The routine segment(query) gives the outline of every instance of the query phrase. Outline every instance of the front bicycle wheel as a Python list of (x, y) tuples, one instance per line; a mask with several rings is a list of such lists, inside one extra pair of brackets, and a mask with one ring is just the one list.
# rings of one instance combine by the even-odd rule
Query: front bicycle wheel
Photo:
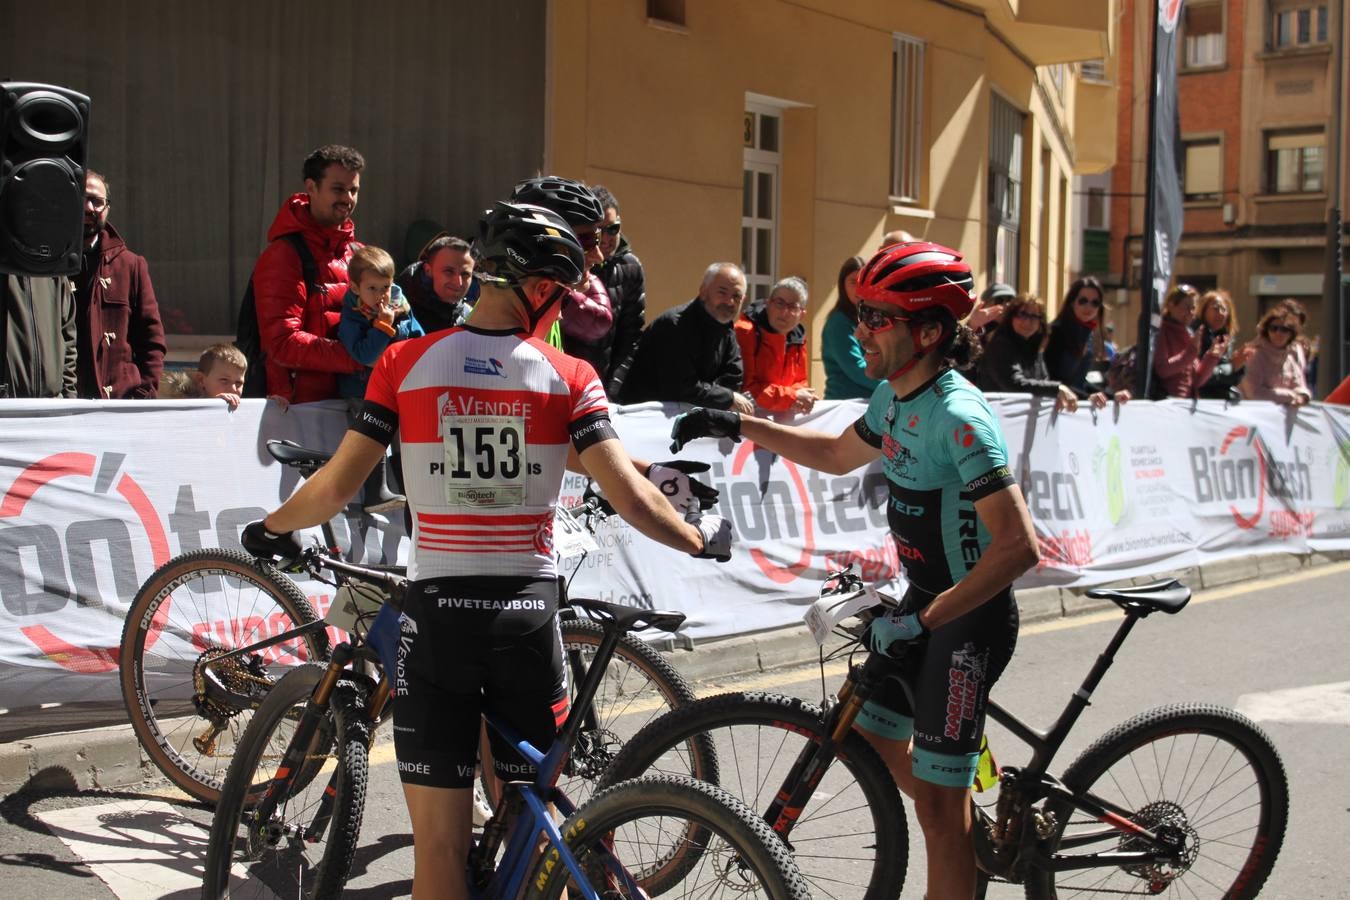
[(1053, 818), (1054, 833), (1041, 844), (1047, 863), (1032, 870), (1026, 884), (1027, 897), (1038, 899), (1121, 894), (1248, 899), (1257, 895), (1271, 871), (1283, 841), (1288, 811), (1288, 786), (1282, 761), (1268, 737), (1252, 721), (1224, 707), (1192, 704), (1158, 708), (1132, 718), (1101, 737), (1070, 766), (1061, 780), (1074, 793), (1087, 793), (1129, 813), (1128, 820), (1176, 839), (1180, 852), (1172, 860), (1053, 871), (1056, 861), (1068, 864), (1096, 854), (1147, 850), (1143, 842), (1063, 803), (1047, 803), (1045, 812)]
[[(595, 794), (560, 827), (570, 851), (576, 856), (592, 887), (605, 898), (645, 898), (658, 895), (675, 898), (762, 897), (777, 900), (807, 900), (811, 893), (787, 849), (762, 820), (730, 794), (712, 785), (683, 777), (657, 775), (626, 781)], [(543, 853), (526, 883), (527, 896), (555, 900), (572, 884), (572, 896), (581, 896), (555, 848)], [(653, 872), (669, 873), (673, 856), (687, 856), (681, 880), (652, 887), (647, 880)], [(685, 836), (692, 833), (701, 834), (701, 845), (693, 848)]]
[[(602, 780), (601, 787), (648, 772), (689, 775), (718, 784), (763, 817), (782, 789), (802, 749), (821, 743), (825, 729), (819, 708), (798, 698), (754, 692), (735, 692), (697, 700), (656, 720), (629, 741)], [(787, 838), (799, 868), (815, 895), (840, 900), (893, 900), (900, 894), (907, 868), (908, 838), (906, 819), (895, 782), (877, 752), (859, 735), (851, 731), (828, 764)], [(702, 735), (712, 743), (711, 766), (687, 750), (694, 735)]]
[[(656, 718), (695, 699), (693, 688), (656, 650), (630, 634), (622, 634), (589, 710), (573, 710), (573, 714), (583, 716), (584, 726), (571, 753), (564, 779), (559, 783), (565, 794), (578, 806), (591, 794), (594, 786), (627, 741)], [(572, 697), (590, 669), (605, 631), (598, 623), (584, 619), (570, 619), (560, 623)], [(711, 752), (709, 742), (700, 735), (689, 739), (686, 751), (699, 760), (700, 772), (704, 755)]]
[(328, 658), (329, 644), (326, 632), (317, 628), (300, 637), (214, 665), (214, 673), (229, 691), (254, 698), (253, 707), (245, 708), (215, 700), (200, 702), (204, 665), (225, 652), (252, 644), (316, 620), (316, 612), (295, 584), (277, 570), (242, 553), (220, 549), (205, 549), (182, 554), (161, 566), (138, 591), (127, 614), (119, 652), (121, 692), (134, 732), (152, 762), (179, 788), (196, 799), (213, 805), (219, 801), (223, 777), (253, 710), (287, 667)]
[[(296, 897), (330, 897), (339, 895), (347, 879), (360, 832), (368, 775), (368, 751), (372, 728), (365, 717), (363, 689), (349, 681), (338, 682), (328, 707), (311, 735), (296, 734), (306, 703), (326, 670), (319, 666), (307, 666), (291, 671), (276, 684), (245, 730), (228, 772), (212, 826), (203, 881), (203, 898)], [(300, 773), (284, 787), (282, 794), (255, 808), (251, 786), (274, 779), (289, 745), (295, 740), (305, 740)]]

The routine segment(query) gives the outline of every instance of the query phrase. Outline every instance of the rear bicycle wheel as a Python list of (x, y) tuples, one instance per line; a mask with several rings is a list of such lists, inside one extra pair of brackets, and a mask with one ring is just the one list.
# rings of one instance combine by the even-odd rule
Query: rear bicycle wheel
[(328, 636), (322, 628), (255, 653), (243, 654), (212, 668), (230, 690), (254, 697), (254, 707), (243, 709), (214, 701), (204, 704), (195, 701), (204, 663), (225, 652), (252, 644), (317, 619), (315, 611), (294, 583), (272, 567), (234, 550), (206, 549), (183, 554), (162, 565), (137, 592), (126, 617), (119, 654), (121, 692), (135, 735), (153, 763), (181, 790), (210, 805), (219, 801), (223, 778), (239, 740), (258, 703), (286, 669), (307, 662), (325, 660), (329, 653)]
[[(601, 782), (600, 788), (646, 773), (690, 775), (719, 785), (763, 817), (773, 802), (802, 750), (823, 740), (822, 713), (817, 707), (800, 699), (754, 692), (736, 692), (699, 699), (654, 721), (626, 744)], [(859, 734), (849, 732), (792, 828), (788, 841), (798, 867), (815, 895), (840, 900), (893, 900), (900, 894), (907, 868), (908, 836), (905, 816), (896, 784), (879, 755)], [(702, 735), (712, 743), (712, 752), (699, 759), (687, 750), (691, 736)]]
[[(371, 731), (365, 716), (363, 689), (351, 682), (340, 682), (315, 732), (309, 738), (302, 759), (302, 771), (276, 800), (265, 818), (260, 818), (250, 786), (274, 779), (307, 702), (325, 670), (319, 666), (307, 666), (290, 672), (277, 683), (246, 729), (230, 767), (212, 825), (203, 882), (203, 897), (329, 897), (339, 895), (347, 879), (359, 836), (368, 779), (368, 753)], [(332, 791), (327, 820), (316, 818), (330, 786)]]
[[(777, 900), (807, 900), (811, 895), (788, 850), (761, 819), (731, 795), (715, 786), (683, 777), (657, 775), (626, 781), (597, 793), (560, 827), (570, 851), (576, 856), (592, 885), (604, 898), (645, 898), (658, 895), (671, 898), (762, 897)], [(573, 897), (580, 895), (556, 849), (547, 849), (526, 881), (526, 896), (554, 900), (571, 884)], [(681, 878), (654, 886), (648, 879), (653, 872), (669, 873), (675, 856), (685, 857)], [(615, 871), (619, 866), (638, 884), (636, 891)], [(703, 843), (695, 849), (684, 835), (699, 833)]]
[[(1182, 849), (1177, 861), (1060, 871), (1034, 869), (1027, 878), (1026, 893), (1032, 900), (1113, 894), (1229, 898), (1255, 898), (1271, 871), (1284, 839), (1288, 809), (1288, 786), (1283, 764), (1268, 737), (1251, 721), (1231, 710), (1216, 706), (1192, 704), (1163, 707), (1136, 716), (1101, 737), (1070, 766), (1061, 780), (1073, 791), (1092, 795), (1131, 812), (1130, 821), (1176, 836)], [(1045, 811), (1055, 817), (1055, 833), (1041, 844), (1046, 857), (1068, 860), (1096, 853), (1147, 849), (1137, 840), (1063, 803), (1048, 803)]]

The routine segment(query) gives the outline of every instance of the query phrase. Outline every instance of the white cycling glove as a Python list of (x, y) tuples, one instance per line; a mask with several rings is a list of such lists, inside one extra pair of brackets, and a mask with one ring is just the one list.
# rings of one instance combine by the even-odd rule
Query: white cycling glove
[(692, 522), (699, 530), (703, 539), (703, 547), (701, 551), (692, 555), (696, 558), (710, 558), (722, 562), (729, 561), (731, 554), (731, 549), (734, 537), (730, 520), (718, 515), (703, 515)]

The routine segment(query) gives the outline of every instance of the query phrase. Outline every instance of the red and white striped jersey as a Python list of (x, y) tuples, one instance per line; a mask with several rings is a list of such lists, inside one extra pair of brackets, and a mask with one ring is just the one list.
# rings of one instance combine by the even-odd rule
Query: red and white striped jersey
[(556, 573), (551, 529), (571, 441), (579, 450), (614, 436), (604, 391), (592, 366), (521, 332), (487, 331), (466, 326), (391, 345), (380, 358), (369, 380), (364, 410), (352, 428), (387, 443), (396, 429), (401, 439), (404, 491), (414, 519), (409, 577), (415, 579), (472, 575), (551, 577)]

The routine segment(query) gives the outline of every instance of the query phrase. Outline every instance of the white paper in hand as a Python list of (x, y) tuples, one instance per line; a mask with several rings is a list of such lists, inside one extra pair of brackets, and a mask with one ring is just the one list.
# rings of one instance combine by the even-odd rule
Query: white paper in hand
[(553, 532), (553, 546), (559, 560), (566, 560), (597, 550), (599, 546), (589, 531), (565, 508), (558, 506), (555, 510), (555, 516)]
[(833, 595), (820, 598), (809, 607), (803, 618), (817, 643), (822, 646), (830, 636), (835, 626), (865, 609), (888, 602), (889, 598), (882, 597), (873, 587), (867, 586), (864, 590), (846, 595)]

